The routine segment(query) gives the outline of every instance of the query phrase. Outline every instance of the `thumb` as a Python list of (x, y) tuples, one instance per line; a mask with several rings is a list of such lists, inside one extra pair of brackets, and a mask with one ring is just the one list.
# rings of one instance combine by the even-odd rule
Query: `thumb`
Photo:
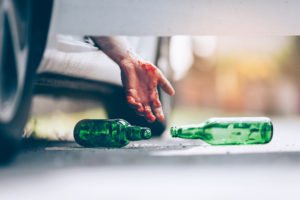
[(175, 94), (175, 90), (171, 84), (167, 79), (162, 73), (163, 72), (159, 71), (159, 76), (158, 85), (168, 94), (172, 96)]

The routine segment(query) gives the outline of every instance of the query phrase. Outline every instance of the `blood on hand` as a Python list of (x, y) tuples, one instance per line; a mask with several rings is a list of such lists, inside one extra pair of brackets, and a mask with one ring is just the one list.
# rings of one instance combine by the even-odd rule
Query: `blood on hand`
[(143, 116), (150, 122), (154, 122), (156, 119), (160, 121), (164, 121), (165, 119), (162, 109), (161, 103), (159, 99), (157, 88), (159, 85), (168, 95), (174, 95), (175, 91), (169, 82), (158, 68), (152, 64), (141, 60), (136, 60), (131, 58), (123, 61), (122, 63), (123, 67), (122, 74), (122, 81), (127, 93), (127, 100), (130, 106), (135, 110), (138, 115)]

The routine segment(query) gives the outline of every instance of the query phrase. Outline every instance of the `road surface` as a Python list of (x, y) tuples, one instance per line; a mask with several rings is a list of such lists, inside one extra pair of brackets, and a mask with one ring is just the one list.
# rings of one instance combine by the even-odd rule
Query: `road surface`
[(0, 174), (0, 200), (13, 199), (65, 199), (158, 199), (245, 199), (299, 199), (300, 167), (300, 121), (297, 117), (292, 119), (274, 119), (274, 138), (270, 144), (264, 145), (217, 147), (210, 146), (200, 141), (192, 140), (171, 139), (166, 137), (132, 143), (128, 146), (122, 149), (83, 148), (72, 142), (27, 142), (15, 162), (8, 166), (2, 167)]

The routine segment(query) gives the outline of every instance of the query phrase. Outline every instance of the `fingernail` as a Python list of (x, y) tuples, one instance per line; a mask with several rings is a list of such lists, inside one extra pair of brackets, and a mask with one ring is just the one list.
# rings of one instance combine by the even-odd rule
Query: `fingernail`
[(137, 111), (140, 112), (144, 112), (144, 111), (143, 107), (140, 107), (140, 109), (139, 107)]
[(158, 117), (159, 121), (163, 122), (165, 119), (164, 115), (160, 114)]
[(153, 122), (157, 119), (156, 118), (155, 116), (149, 117), (151, 116), (147, 116), (147, 121), (152, 123)]

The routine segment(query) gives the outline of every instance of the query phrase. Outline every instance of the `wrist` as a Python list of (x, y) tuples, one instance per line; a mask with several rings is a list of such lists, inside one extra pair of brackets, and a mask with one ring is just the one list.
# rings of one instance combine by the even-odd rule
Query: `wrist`
[(133, 68), (137, 66), (138, 62), (142, 59), (139, 59), (137, 55), (131, 51), (127, 51), (125, 55), (121, 57), (117, 63), (119, 66), (121, 70), (125, 70), (129, 68)]

